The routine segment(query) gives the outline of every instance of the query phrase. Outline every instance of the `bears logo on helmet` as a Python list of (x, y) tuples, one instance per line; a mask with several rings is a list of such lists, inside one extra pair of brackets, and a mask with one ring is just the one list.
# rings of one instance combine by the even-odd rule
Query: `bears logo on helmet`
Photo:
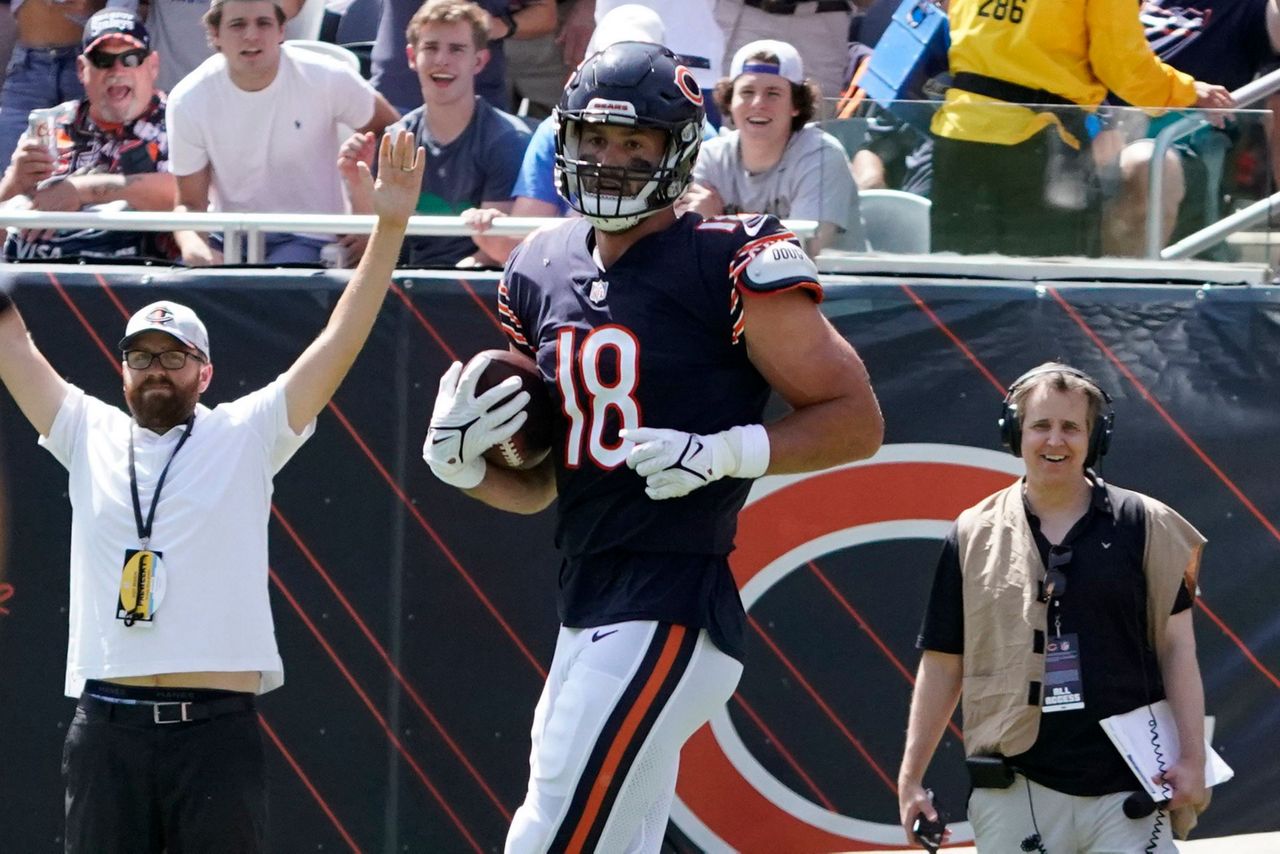
[(700, 88), (692, 73), (685, 66), (681, 65), (676, 68), (675, 74), (676, 84), (691, 102), (700, 107), (704, 106), (704, 99)]

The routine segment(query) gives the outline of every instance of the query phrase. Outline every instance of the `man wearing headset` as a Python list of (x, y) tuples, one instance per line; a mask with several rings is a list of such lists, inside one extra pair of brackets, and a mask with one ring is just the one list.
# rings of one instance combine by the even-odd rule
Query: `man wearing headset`
[[(1025, 477), (961, 513), (945, 541), (917, 645), (922, 649), (899, 781), (900, 818), (912, 843), (915, 817), (938, 818), (921, 780), (958, 700), (962, 700), (965, 751), (974, 789), (968, 808), (980, 852), (1175, 851), (1171, 829), (1185, 836), (1207, 798), (1204, 782), (1203, 689), (1196, 658), (1191, 607), (1205, 538), (1178, 514), (1155, 499), (1102, 482), (1092, 468), (1107, 449), (1114, 419), (1107, 394), (1088, 376), (1061, 363), (1046, 363), (1026, 373), (1010, 387), (1000, 423), (1004, 443), (1027, 463)], [(1162, 774), (1170, 793), (1168, 810), (1135, 810), (1123, 804), (1139, 784), (1097, 721), (1165, 698), (1171, 703), (1181, 755)]]

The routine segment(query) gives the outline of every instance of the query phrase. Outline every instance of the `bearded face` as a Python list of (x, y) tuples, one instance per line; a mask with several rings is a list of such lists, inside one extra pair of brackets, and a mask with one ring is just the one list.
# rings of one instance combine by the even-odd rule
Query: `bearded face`
[[(164, 333), (149, 333), (138, 338), (130, 346), (130, 350), (148, 351), (153, 357), (150, 366), (145, 369), (131, 368), (126, 360), (124, 368), (124, 394), (127, 405), (139, 425), (160, 434), (186, 421), (194, 411), (202, 392), (206, 389), (213, 369), (197, 353)], [(177, 350), (188, 354), (183, 367), (175, 369), (166, 369), (160, 364), (159, 354)]]

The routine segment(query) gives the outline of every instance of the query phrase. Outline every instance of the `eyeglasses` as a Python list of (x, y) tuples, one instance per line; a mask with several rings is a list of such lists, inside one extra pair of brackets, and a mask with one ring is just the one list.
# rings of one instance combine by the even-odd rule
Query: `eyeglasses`
[(1050, 548), (1048, 566), (1045, 579), (1041, 581), (1040, 602), (1046, 602), (1053, 598), (1061, 598), (1065, 592), (1067, 585), (1067, 578), (1062, 569), (1070, 564), (1074, 553), (1070, 546), (1059, 546), (1055, 545)]
[(126, 68), (135, 68), (141, 65), (150, 53), (149, 49), (137, 48), (119, 53), (113, 53), (97, 50), (86, 54), (88, 60), (96, 69), (108, 70), (119, 64)]
[(172, 371), (182, 369), (185, 365), (188, 357), (204, 363), (204, 358), (197, 354), (181, 350), (172, 350), (155, 353), (144, 350), (129, 350), (124, 353), (125, 362), (132, 369), (141, 371), (149, 368), (157, 359), (163, 369)]

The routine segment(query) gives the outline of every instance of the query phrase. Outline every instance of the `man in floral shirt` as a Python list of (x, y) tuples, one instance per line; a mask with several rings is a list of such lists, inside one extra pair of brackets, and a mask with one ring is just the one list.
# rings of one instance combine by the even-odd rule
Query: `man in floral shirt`
[[(123, 9), (107, 9), (94, 14), (86, 24), (77, 70), (86, 92), (86, 99), (60, 104), (51, 136), (56, 153), (45, 140), (25, 136), (0, 182), (0, 198), (7, 206), (48, 211), (108, 210), (169, 210), (174, 206), (175, 182), (169, 171), (164, 94), (154, 88), (159, 66), (158, 56), (151, 50), (149, 34), (137, 16)], [(77, 257), (108, 258), (166, 257), (172, 253), (158, 239), (170, 240), (166, 233), (136, 233), (90, 229), (36, 232), (11, 229), (3, 247), (5, 260), (48, 260)]]

